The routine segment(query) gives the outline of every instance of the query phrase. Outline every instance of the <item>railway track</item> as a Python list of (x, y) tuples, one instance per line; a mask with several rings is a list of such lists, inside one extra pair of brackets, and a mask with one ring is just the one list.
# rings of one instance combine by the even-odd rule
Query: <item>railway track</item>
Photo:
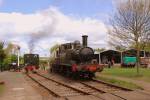
[(132, 90), (122, 87), (121, 87), (107, 83), (105, 83), (105, 82), (93, 79), (93, 80), (86, 82), (79, 82), (82, 84), (86, 85), (86, 86), (97, 90), (98, 91), (102, 91), (104, 93), (108, 93), (117, 97), (121, 99), (122, 100), (128, 100), (123, 97), (115, 94), (115, 92), (120, 92), (124, 91), (122, 92), (132, 91)]
[[(60, 80), (54, 79), (56, 78), (51, 78), (43, 74), (35, 73), (37, 74), (31, 74), (34, 76), (29, 75), (29, 77), (33, 78), (31, 79), (34, 80), (39, 84), (43, 84), (40, 86), (44, 86), (44, 88), (45, 88), (56, 97), (66, 97), (70, 96), (87, 95), (91, 95), (95, 96), (99, 98), (98, 94), (102, 94), (107, 93), (111, 94), (121, 99), (122, 100), (127, 100), (115, 94), (114, 93), (114, 92), (123, 91), (132, 91), (132, 90), (117, 86), (94, 79), (90, 81), (81, 81), (73, 82), (73, 84), (70, 84)], [(50, 88), (50, 86), (52, 87), (54, 88)], [(44, 83), (47, 82), (49, 83)], [(35, 77), (36, 75), (36, 79)]]
[[(108, 83), (98, 80), (95, 79), (87, 81), (74, 80), (70, 79), (60, 76), (53, 74), (49, 74), (38, 72), (40, 73), (32, 74), (28, 74), (29, 77), (41, 86), (43, 87), (40, 87), (47, 90), (51, 93), (49, 94), (54, 96), (51, 97), (56, 97), (61, 100), (78, 100), (76, 99), (87, 100), (85, 99), (90, 100), (147, 100), (148, 97), (149, 99), (149, 93), (147, 93), (139, 91), (135, 91), (122, 87), (121, 87)], [(95, 97), (94, 98), (94, 99), (91, 98)], [(138, 96), (135, 96), (136, 95)]]
[(133, 91), (133, 90), (126, 88), (122, 87), (112, 84), (99, 80), (93, 79), (91, 81), (83, 82), (81, 82), (81, 83), (90, 87), (91, 87), (102, 90), (103, 91), (106, 93), (112, 93), (122, 91)]
[(62, 83), (54, 80), (53, 79), (49, 79), (40, 75), (36, 74), (28, 74), (27, 76), (31, 78), (31, 79), (37, 83), (45, 89), (49, 91), (54, 97), (65, 97), (69, 96), (84, 95), (89, 95), (88, 93), (83, 91), (79, 89), (77, 89), (75, 88)]
[(63, 86), (70, 88), (78, 92), (79, 92), (83, 93), (79, 95), (84, 95), (82, 94), (87, 95), (95, 94), (102, 93), (100, 94), (104, 93), (106, 93), (102, 91), (95, 88), (93, 88), (83, 84), (79, 84), (83, 86), (79, 87), (78, 86), (80, 85), (75, 86), (77, 85), (71, 85), (70, 83), (70, 85), (63, 82), (52, 79), (47, 77), (40, 74), (36, 74), (42, 77), (57, 83), (62, 85)]

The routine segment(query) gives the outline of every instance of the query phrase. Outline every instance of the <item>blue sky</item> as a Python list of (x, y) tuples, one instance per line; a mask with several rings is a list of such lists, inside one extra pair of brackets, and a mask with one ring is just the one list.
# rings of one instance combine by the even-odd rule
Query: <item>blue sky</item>
[(84, 33), (85, 34), (89, 35), (89, 46), (93, 47), (94, 48), (106, 48), (108, 47), (107, 42), (108, 41), (107, 34), (108, 20), (114, 9), (114, 0), (0, 0), (0, 40), (9, 41), (7, 42), (12, 42), (21, 46), (21, 52), (26, 54), (29, 50), (29, 46), (28, 45), (30, 36), (34, 34), (38, 38), (35, 45), (34, 52), (37, 53), (41, 54), (42, 56), (49, 55), (49, 48), (53, 45), (57, 43), (59, 44), (61, 43), (72, 42), (75, 40), (80, 40), (81, 42), (81, 37)]
[(53, 6), (57, 7), (65, 14), (71, 14), (83, 17), (90, 16), (90, 17), (93, 16), (100, 14), (107, 14), (111, 12), (112, 12), (113, 8), (112, 0), (2, 0), (3, 2), (1, 7), (0, 8), (0, 12), (17, 12), (28, 13), (32, 13), (40, 10), (45, 9), (51, 6)]

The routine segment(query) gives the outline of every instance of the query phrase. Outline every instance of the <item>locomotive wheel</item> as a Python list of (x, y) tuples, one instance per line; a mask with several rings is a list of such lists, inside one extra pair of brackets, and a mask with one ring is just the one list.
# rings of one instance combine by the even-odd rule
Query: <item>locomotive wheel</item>
[(91, 78), (95, 77), (95, 74), (93, 73), (89, 73), (89, 79), (93, 79)]
[(79, 76), (77, 72), (73, 72), (72, 77), (74, 79), (78, 79)]
[(53, 71), (53, 69), (51, 67), (50, 70), (49, 70), (51, 74)]
[(66, 71), (66, 76), (69, 77), (71, 76), (71, 74), (69, 70)]

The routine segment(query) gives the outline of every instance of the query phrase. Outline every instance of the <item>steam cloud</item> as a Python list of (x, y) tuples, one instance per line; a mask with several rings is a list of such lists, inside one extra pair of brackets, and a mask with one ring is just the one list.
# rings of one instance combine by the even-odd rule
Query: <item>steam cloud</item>
[(36, 45), (36, 42), (37, 44), (39, 40), (40, 41), (49, 36), (52, 34), (53, 34), (54, 31), (56, 26), (57, 21), (55, 16), (55, 12), (54, 9), (48, 9), (50, 10), (46, 10), (42, 12), (42, 14), (44, 17), (44, 19), (41, 26), (38, 30), (37, 32), (33, 32), (32, 34), (29, 34), (29, 40), (28, 45), (29, 49), (29, 53), (33, 53), (34, 51), (34, 49)]

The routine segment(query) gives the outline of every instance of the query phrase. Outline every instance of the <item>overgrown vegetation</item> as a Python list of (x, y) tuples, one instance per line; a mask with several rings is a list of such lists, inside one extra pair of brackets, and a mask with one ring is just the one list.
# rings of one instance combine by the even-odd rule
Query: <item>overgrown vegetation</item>
[(114, 84), (118, 86), (124, 87), (130, 89), (134, 90), (135, 89), (143, 89), (143, 88), (131, 82), (128, 82), (116, 79), (112, 78), (108, 78), (100, 76), (97, 76), (97, 79), (99, 79), (109, 83)]

